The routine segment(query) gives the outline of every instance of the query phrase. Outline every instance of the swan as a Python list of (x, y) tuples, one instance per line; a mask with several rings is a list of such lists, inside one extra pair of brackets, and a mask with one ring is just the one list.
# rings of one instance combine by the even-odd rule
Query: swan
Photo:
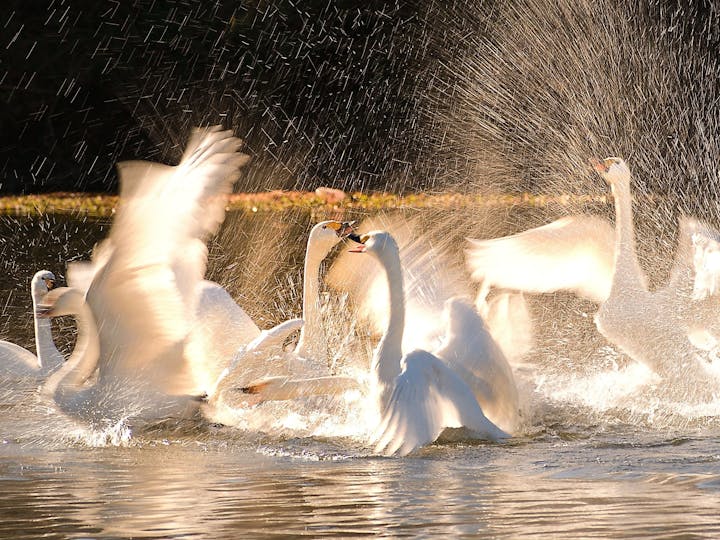
[[(75, 313), (83, 330), (70, 359), (47, 380), (42, 390), (67, 414), (91, 419), (133, 416), (140, 419), (165, 418), (196, 410), (201, 396), (194, 393), (201, 385), (194, 375), (187, 357), (185, 345), (193, 323), (197, 288), (204, 274), (207, 261), (206, 237), (216, 231), (224, 219), (225, 200), (248, 157), (237, 150), (243, 142), (217, 127), (195, 129), (180, 163), (174, 167), (148, 162), (126, 162), (118, 164), (123, 195), (107, 240), (109, 248), (99, 250), (102, 255), (95, 263), (87, 290), (66, 288), (50, 291), (43, 302), (43, 312), (50, 316)], [(97, 380), (90, 384), (89, 377), (97, 369)]]
[[(430, 351), (447, 363), (456, 367), (466, 364), (464, 368), (459, 369), (474, 392), (487, 417), (505, 431), (512, 432), (517, 428), (519, 417), (519, 403), (515, 380), (508, 361), (509, 355), (516, 360), (532, 346), (531, 324), (520, 317), (524, 302), (518, 295), (501, 299), (496, 298), (478, 305), (478, 310), (482, 310), (483, 316), (460, 299), (470, 294), (466, 278), (453, 264), (448, 251), (429, 244), (427, 231), (420, 229), (416, 220), (408, 220), (400, 216), (377, 216), (363, 223), (360, 228), (372, 227), (385, 230), (392, 226), (394, 240), (399, 249), (404, 282), (405, 320), (402, 349), (406, 351), (418, 348)], [(357, 306), (357, 317), (368, 321), (379, 337), (387, 326), (389, 318), (389, 298), (386, 272), (370, 257), (358, 259), (356, 254), (345, 252), (335, 262), (329, 273), (328, 280), (332, 286), (350, 292)], [(511, 311), (513, 315), (513, 332), (507, 332), (508, 325), (501, 325), (498, 321), (506, 318)], [(493, 374), (494, 380), (488, 385), (472, 374)], [(464, 346), (472, 341), (483, 354), (473, 355), (473, 348)], [(499, 343), (494, 332), (503, 339)], [(438, 324), (445, 319), (446, 324)]]
[(47, 270), (42, 270), (35, 273), (31, 281), (31, 293), (33, 309), (35, 344), (37, 355), (15, 344), (5, 341), (0, 341), (0, 373), (18, 376), (28, 376), (45, 377), (63, 363), (65, 359), (57, 349), (53, 341), (52, 332), (49, 320), (37, 316), (37, 309), (42, 299), (54, 285), (56, 279), (54, 274)]
[(679, 371), (686, 375), (702, 375), (697, 369), (702, 367), (697, 357), (697, 349), (689, 339), (709, 311), (711, 319), (715, 319), (716, 298), (699, 290), (703, 287), (694, 280), (703, 266), (703, 253), (696, 249), (701, 239), (706, 243), (713, 241), (716, 248), (718, 244), (698, 222), (689, 221), (685, 224), (669, 283), (656, 291), (649, 291), (636, 252), (630, 190), (631, 172), (621, 158), (611, 157), (601, 161), (593, 160), (594, 167), (610, 186), (613, 194), (616, 216), (614, 260), (615, 264), (610, 291), (594, 318), (599, 332), (629, 356), (645, 364), (661, 376), (677, 375)]
[(616, 226), (597, 216), (569, 216), (543, 226), (506, 237), (488, 240), (469, 240), (471, 246), (466, 252), (468, 266), (474, 279), (482, 282), (481, 296), (492, 287), (538, 293), (567, 290), (600, 305), (594, 320), (600, 333), (624, 352), (661, 375), (676, 371), (679, 366), (699, 366), (695, 358), (701, 338), (714, 344), (715, 327), (718, 297), (715, 293), (715, 284), (720, 272), (716, 261), (720, 252), (720, 234), (709, 226), (692, 218), (681, 218), (679, 226), (679, 239), (669, 280), (663, 287), (651, 292), (636, 253), (630, 191), (631, 172), (621, 158), (611, 157), (593, 163), (596, 170), (608, 183), (612, 190), (616, 215)]
[[(510, 436), (487, 419), (471, 388), (452, 367), (435, 355), (422, 349), (416, 349), (404, 356), (402, 352), (403, 334), (405, 326), (405, 304), (403, 279), (398, 245), (390, 234), (383, 231), (374, 231), (352, 239), (361, 245), (352, 252), (370, 254), (376, 258), (385, 272), (390, 302), (388, 325), (374, 352), (371, 364), (371, 385), (375, 403), (382, 419), (375, 435), (377, 453), (405, 455), (422, 446), (435, 441), (446, 428), (466, 428), (474, 437), (497, 440)], [(459, 332), (451, 323), (449, 341), (443, 349), (450, 355), (453, 339)], [(461, 305), (452, 303), (451, 310), (461, 311), (465, 314)]]
[[(313, 395), (338, 395), (358, 387), (357, 379), (351, 377), (327, 375), (328, 362), (327, 339), (324, 331), (320, 303), (319, 285), (321, 264), (333, 248), (353, 231), (353, 223), (330, 220), (320, 222), (313, 226), (308, 237), (304, 266), (302, 319), (303, 323), (295, 349), (287, 353), (267, 347), (262, 340), (240, 348), (231, 365), (222, 375), (223, 381), (219, 388), (225, 389), (233, 385), (243, 393), (256, 394), (259, 401), (299, 399)], [(298, 370), (304, 378), (298, 378)], [(267, 357), (274, 353), (271, 359)]]

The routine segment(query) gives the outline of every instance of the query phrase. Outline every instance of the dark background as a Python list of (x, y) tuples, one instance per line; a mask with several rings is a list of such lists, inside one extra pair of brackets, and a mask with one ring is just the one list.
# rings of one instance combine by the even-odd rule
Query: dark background
[[(596, 2), (584, 12), (555, 8), (564, 2), (540, 2), (324, 1), (247, 0), (242, 2), (191, 0), (168, 2), (148, 0), (114, 1), (4, 0), (0, 13), (0, 193), (117, 190), (114, 162), (124, 159), (151, 159), (171, 163), (178, 158), (192, 125), (223, 123), (245, 138), (254, 162), (238, 189), (305, 188), (327, 185), (348, 189), (440, 189), (458, 185), (483, 167), (501, 171), (511, 188), (533, 189), (543, 185), (543, 178), (528, 176), (518, 164), (544, 155), (542, 149), (557, 146), (559, 154), (567, 153), (568, 143), (535, 127), (523, 128), (522, 118), (541, 114), (548, 124), (566, 119), (566, 112), (543, 109), (528, 89), (522, 101), (501, 97), (526, 83), (534, 67), (552, 62), (553, 52), (541, 51), (543, 36), (534, 44), (521, 28), (532, 18), (546, 18), (550, 25), (572, 26), (598, 9), (603, 26), (633, 20), (631, 44), (648, 42), (663, 51), (673, 69), (688, 58), (688, 81), (673, 82), (675, 94), (701, 91), (702, 97), (691, 104), (704, 116), (717, 114), (717, 86), (718, 2), (649, 2), (630, 8), (623, 2)], [(528, 61), (501, 74), (485, 66), (492, 47), (508, 55), (504, 39), (516, 30), (515, 47)], [(603, 31), (591, 37), (580, 28), (560, 44), (572, 50), (576, 40), (595, 42), (602, 53)], [(497, 85), (499, 98), (478, 112), (476, 96), (495, 95)], [(606, 148), (583, 142), (574, 150), (578, 154)], [(642, 125), (651, 133), (656, 122), (649, 113)], [(671, 101), (662, 107), (689, 107), (684, 100)], [(558, 95), (554, 101), (568, 106), (570, 100)], [(469, 81), (484, 82), (485, 88), (469, 86)], [(501, 156), (518, 155), (518, 163)]]

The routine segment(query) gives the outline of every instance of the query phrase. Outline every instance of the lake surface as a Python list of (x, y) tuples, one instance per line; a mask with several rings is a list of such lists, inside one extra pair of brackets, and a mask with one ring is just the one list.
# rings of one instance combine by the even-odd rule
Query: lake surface
[[(405, 458), (378, 457), (367, 442), (368, 428), (352, 410), (363, 403), (360, 395), (341, 405), (318, 400), (297, 404), (275, 404), (240, 413), (234, 427), (196, 423), (161, 425), (137, 432), (111, 425), (106, 430), (90, 429), (63, 416), (38, 397), (35, 387), (1, 379), (0, 386), (0, 538), (196, 538), (327, 537), (636, 538), (717, 538), (720, 534), (717, 516), (720, 508), (720, 402), (693, 403), (667, 397), (660, 382), (612, 349), (595, 331), (592, 321), (593, 305), (563, 295), (533, 300), (530, 306), (538, 324), (536, 346), (524, 363), (514, 366), (524, 403), (522, 433), (502, 445), (468, 441), (436, 444)], [(297, 212), (281, 214), (233, 214), (211, 246), (209, 276), (225, 285), (263, 328), (300, 312), (301, 263), (307, 231), (314, 222), (334, 216)], [(50, 216), (36, 219), (1, 218), (0, 337), (33, 350), (29, 276), (45, 267), (63, 276), (66, 261), (87, 256), (95, 241), (107, 234), (108, 223)], [(545, 222), (547, 215), (517, 215), (500, 208), (480, 219), (455, 212), (404, 211), (417, 223), (430, 244), (445, 242), (459, 257), (464, 236), (490, 236)], [(66, 353), (72, 349), (73, 321), (57, 321), (58, 344)]]

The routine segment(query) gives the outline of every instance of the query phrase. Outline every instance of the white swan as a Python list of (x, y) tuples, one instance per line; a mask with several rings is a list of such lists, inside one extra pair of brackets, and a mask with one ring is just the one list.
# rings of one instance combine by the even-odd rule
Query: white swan
[(693, 358), (698, 351), (690, 341), (708, 332), (716, 335), (718, 298), (714, 289), (720, 274), (716, 260), (720, 255), (720, 235), (710, 227), (693, 219), (683, 218), (680, 222), (679, 239), (670, 278), (665, 286), (651, 292), (637, 258), (632, 219), (630, 184), (631, 174), (624, 161), (618, 158), (608, 158), (602, 162), (594, 162), (596, 169), (611, 186), (616, 210), (616, 226), (597, 216), (572, 216), (511, 236), (488, 240), (470, 240), (471, 247), (467, 251), (467, 261), (473, 277), (483, 283), (481, 296), (491, 287), (512, 289), (535, 293), (569, 290), (600, 305), (595, 321), (600, 332), (631, 357), (661, 374), (676, 370), (681, 365), (699, 365)]
[[(521, 298), (495, 299), (489, 303), (482, 303), (483, 317), (459, 298), (468, 295), (467, 278), (454, 266), (448, 250), (433, 245), (429, 234), (414, 220), (408, 220), (400, 216), (376, 216), (361, 225), (362, 229), (371, 226), (392, 227), (394, 240), (399, 249), (404, 282), (405, 320), (402, 349), (406, 351), (418, 348), (430, 351), (463, 374), (488, 418), (504, 430), (512, 433), (518, 425), (518, 396), (515, 382), (505, 351), (511, 352), (516, 360), (533, 344), (529, 321), (521, 321), (522, 328), (514, 324), (512, 334), (506, 331), (508, 325), (495, 324), (499, 319), (507, 316), (508, 312), (519, 313), (518, 305), (525, 306)], [(352, 252), (344, 252), (335, 262), (327, 278), (332, 286), (350, 292), (358, 308), (357, 318), (368, 320), (377, 334), (382, 334), (389, 322), (389, 297), (386, 273), (371, 257), (358, 259)], [(502, 348), (489, 330), (498, 331), (502, 328)], [(488, 377), (494, 378), (490, 384), (483, 381)], [(477, 348), (465, 346), (472, 342)], [(444, 318), (447, 324), (438, 324)]]
[[(372, 388), (382, 419), (376, 434), (378, 452), (404, 455), (437, 439), (446, 428), (465, 428), (475, 437), (497, 440), (510, 436), (487, 419), (472, 390), (459, 374), (431, 352), (417, 349), (403, 357), (402, 347), (405, 318), (404, 286), (398, 245), (388, 232), (376, 231), (352, 238), (362, 244), (354, 252), (371, 254), (379, 261), (385, 272), (390, 300), (390, 309), (388, 325), (374, 353), (371, 365)], [(451, 356), (452, 344), (448, 343), (444, 349)], [(458, 328), (450, 328), (451, 342)]]
[(15, 376), (28, 376), (45, 377), (65, 361), (64, 357), (57, 349), (53, 340), (50, 321), (37, 315), (37, 308), (42, 299), (54, 285), (56, 277), (51, 271), (41, 270), (34, 275), (31, 281), (31, 292), (33, 311), (36, 355), (18, 345), (5, 341), (0, 341), (0, 374), (11, 374)]
[[(76, 288), (48, 292), (46, 310), (50, 316), (76, 312), (84, 330), (82, 342), (76, 348), (71, 359), (49, 378), (43, 390), (43, 394), (52, 396), (60, 408), (69, 414), (87, 418), (115, 418), (129, 415), (139, 418), (164, 418), (196, 408), (194, 393), (201, 385), (194, 376), (186, 357), (185, 344), (193, 323), (197, 288), (203, 277), (207, 260), (206, 237), (216, 231), (224, 218), (226, 193), (230, 191), (240, 168), (250, 159), (237, 151), (242, 141), (216, 127), (195, 130), (179, 165), (174, 167), (144, 162), (119, 163), (123, 196), (109, 236), (111, 248), (95, 268), (86, 295)], [(97, 366), (97, 381), (89, 386), (83, 386)]]
[(695, 221), (686, 221), (668, 285), (652, 292), (648, 290), (645, 277), (637, 257), (632, 216), (630, 185), (631, 174), (623, 159), (612, 157), (601, 161), (594, 160), (594, 167), (612, 188), (616, 213), (614, 268), (612, 283), (607, 299), (601, 304), (595, 318), (597, 329), (609, 340), (631, 357), (647, 365), (661, 376), (683, 374), (687, 376), (702, 375), (701, 365), (697, 358), (697, 350), (690, 341), (690, 334), (699, 330), (710, 317), (709, 330), (716, 318), (717, 299), (695, 279), (705, 268), (705, 253), (695, 249), (702, 239), (705, 246), (713, 241), (716, 253), (718, 249), (717, 235), (713, 240), (708, 234), (708, 230)]
[(244, 393), (257, 394), (257, 399), (262, 401), (295, 399), (315, 395), (337, 395), (358, 387), (357, 380), (351, 377), (328, 375), (328, 346), (320, 306), (319, 282), (321, 265), (334, 246), (353, 231), (352, 223), (329, 220), (318, 223), (312, 228), (308, 237), (304, 267), (302, 325), (299, 340), (293, 352), (281, 354), (265, 346), (262, 341), (241, 347), (219, 388), (224, 389), (234, 386)]

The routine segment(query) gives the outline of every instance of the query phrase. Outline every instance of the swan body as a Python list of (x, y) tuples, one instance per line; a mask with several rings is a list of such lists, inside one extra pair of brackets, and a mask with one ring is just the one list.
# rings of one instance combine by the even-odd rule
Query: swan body
[[(185, 347), (193, 322), (198, 288), (204, 274), (207, 258), (206, 237), (217, 230), (224, 218), (225, 199), (248, 157), (238, 151), (242, 141), (216, 127), (195, 130), (179, 165), (174, 167), (144, 162), (120, 163), (121, 199), (101, 260), (94, 265), (86, 292), (72, 288), (48, 293), (45, 310), (50, 317), (74, 312), (83, 328), (70, 360), (49, 378), (42, 392), (68, 414), (92, 418), (100, 414), (105, 418), (129, 415), (138, 418), (159, 418), (186, 414), (186, 408), (197, 409), (198, 397), (194, 392), (203, 385), (191, 368)], [(96, 368), (98, 377), (94, 385), (87, 382)]]
[[(611, 157), (594, 163), (596, 169), (611, 187), (614, 199), (616, 213), (614, 270), (610, 292), (594, 317), (598, 329), (606, 338), (631, 357), (647, 365), (661, 376), (675, 375), (682, 372), (689, 376), (698, 374), (697, 350), (688, 339), (699, 305), (693, 298), (693, 290), (697, 296), (698, 285), (691, 280), (697, 274), (698, 258), (703, 256), (696, 252), (694, 256), (689, 253), (692, 249), (688, 237), (696, 244), (700, 234), (700, 225), (692, 221), (685, 222), (669, 284), (653, 292), (649, 291), (636, 252), (630, 189), (631, 174), (623, 159)], [(711, 240), (708, 236), (702, 235), (707, 242)]]
[[(405, 324), (405, 310), (402, 272), (398, 245), (388, 232), (375, 231), (353, 239), (362, 245), (356, 252), (372, 254), (380, 263), (386, 274), (390, 305), (388, 325), (374, 352), (371, 364), (371, 375), (374, 398), (382, 419), (375, 435), (377, 452), (404, 455), (437, 439), (446, 428), (464, 428), (474, 437), (497, 440), (510, 436), (487, 419), (472, 390), (464, 379), (440, 358), (430, 352), (418, 349), (404, 356), (402, 352), (403, 333)], [(443, 350), (450, 357), (459, 350), (458, 345), (452, 346), (453, 337)]]
[[(661, 375), (671, 375), (681, 369), (697, 370), (698, 343), (703, 342), (709, 347), (716, 346), (719, 328), (717, 324), (718, 297), (715, 293), (715, 285), (720, 277), (720, 234), (709, 226), (691, 218), (680, 219), (678, 244), (669, 280), (665, 286), (650, 292), (636, 253), (634, 229), (632, 218), (631, 174), (623, 159), (611, 157), (594, 163), (596, 170), (611, 185), (616, 213), (616, 226), (596, 216), (573, 216), (511, 236), (490, 240), (471, 240), (467, 255), (468, 266), (474, 278), (483, 282), (483, 288), (498, 287), (533, 293), (567, 290), (600, 304), (594, 320), (600, 333), (624, 352)], [(528, 268), (534, 268), (532, 273), (524, 272)]]
[(10, 342), (0, 341), (0, 374), (11, 374), (15, 376), (31, 376), (44, 378), (64, 362), (64, 357), (56, 348), (53, 340), (50, 321), (37, 316), (37, 308), (43, 298), (54, 285), (55, 277), (51, 271), (41, 270), (34, 275), (31, 281), (31, 292), (33, 311), (36, 355), (25, 349)]

